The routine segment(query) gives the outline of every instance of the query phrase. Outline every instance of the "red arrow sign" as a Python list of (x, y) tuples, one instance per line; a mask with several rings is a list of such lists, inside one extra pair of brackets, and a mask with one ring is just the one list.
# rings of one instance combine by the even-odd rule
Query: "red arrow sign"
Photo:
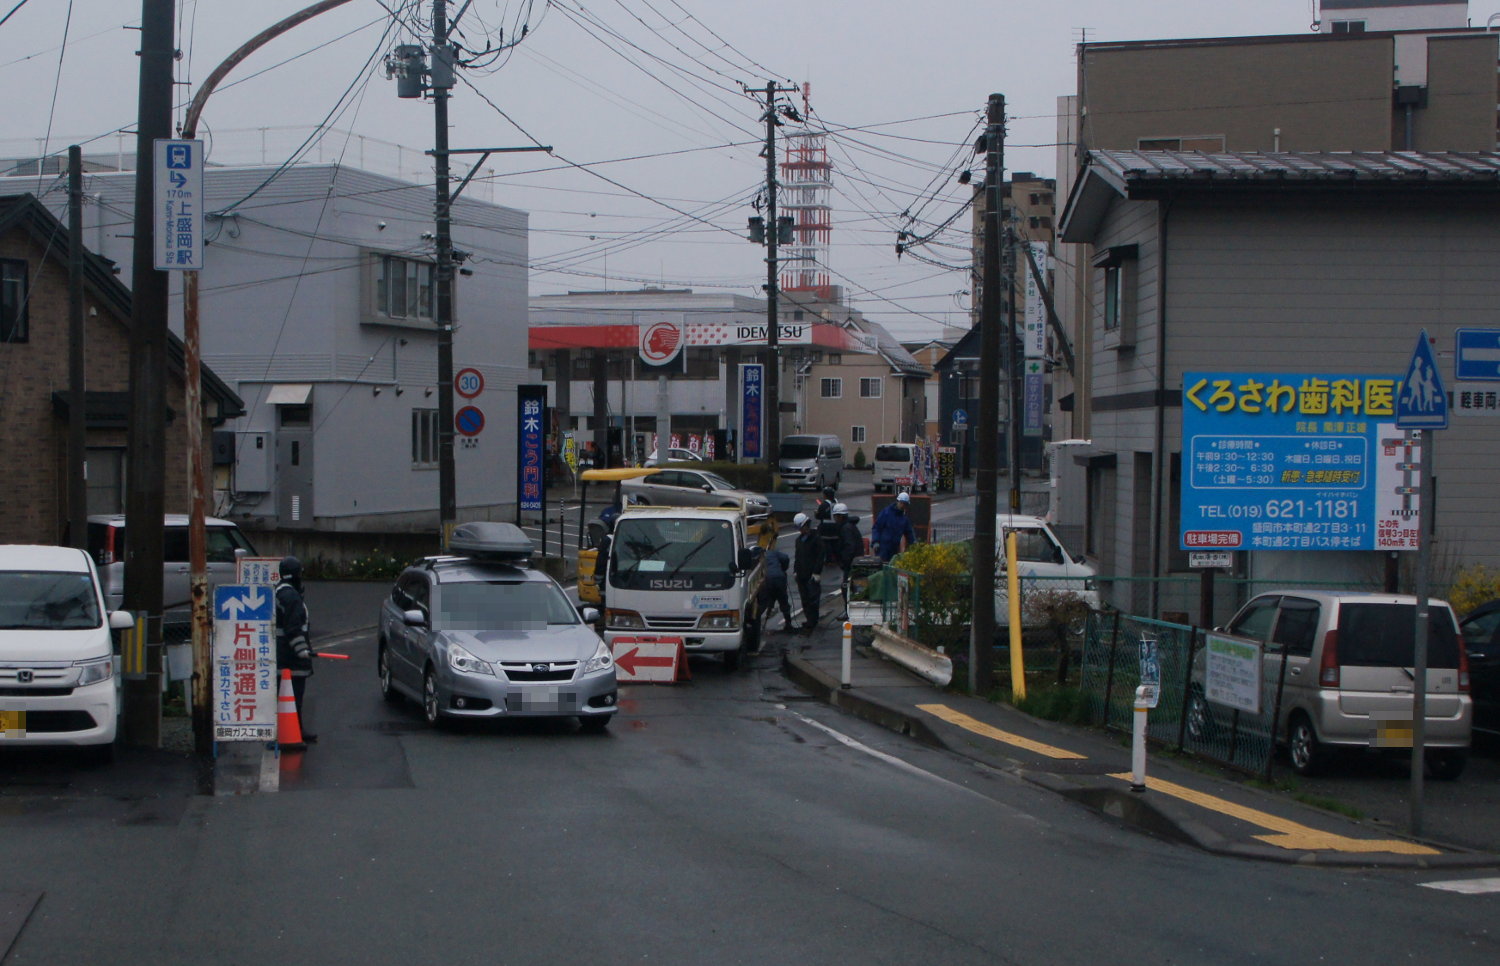
[(639, 656), (639, 647), (632, 647), (630, 650), (616, 657), (616, 664), (629, 675), (634, 676), (638, 674), (638, 669), (642, 667), (656, 667), (671, 668), (676, 662), (675, 656), (655, 657)]

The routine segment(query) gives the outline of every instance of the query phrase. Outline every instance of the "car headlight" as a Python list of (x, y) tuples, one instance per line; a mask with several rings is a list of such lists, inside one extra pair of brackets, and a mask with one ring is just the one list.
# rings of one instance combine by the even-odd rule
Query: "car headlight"
[(739, 626), (739, 615), (737, 611), (715, 611), (706, 613), (700, 618), (699, 628), (705, 630), (736, 630)]
[(80, 674), (78, 686), (84, 686), (111, 679), (113, 675), (113, 659), (108, 657), (103, 659), (75, 662), (80, 669)]
[(462, 647), (457, 645), (450, 645), (448, 652), (448, 660), (451, 668), (458, 671), (475, 674), (494, 675), (494, 670), (489, 663), (479, 659)]
[(645, 624), (640, 614), (634, 611), (609, 608), (606, 611), (606, 627), (614, 629), (645, 629)]
[(601, 640), (594, 654), (589, 660), (583, 669), (585, 674), (606, 669), (613, 665), (612, 656), (608, 646)]

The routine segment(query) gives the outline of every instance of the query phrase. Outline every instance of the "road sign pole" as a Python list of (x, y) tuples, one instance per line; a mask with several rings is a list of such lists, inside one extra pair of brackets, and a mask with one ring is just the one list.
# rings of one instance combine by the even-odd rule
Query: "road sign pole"
[(1431, 513), (1433, 452), (1436, 432), (1429, 430), (1423, 432), (1419, 464), (1418, 545), (1415, 581), (1416, 611), (1414, 634), (1414, 662), (1410, 814), (1409, 823), (1411, 835), (1421, 835), (1423, 824), (1425, 750), (1425, 728), (1429, 630), (1429, 576), (1430, 558), (1428, 521)]

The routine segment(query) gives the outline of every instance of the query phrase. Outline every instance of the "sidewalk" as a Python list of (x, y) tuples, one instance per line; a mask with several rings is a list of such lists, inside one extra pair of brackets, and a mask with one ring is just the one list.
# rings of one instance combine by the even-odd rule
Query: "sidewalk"
[(933, 686), (866, 648), (854, 648), (850, 688), (841, 688), (841, 624), (827, 622), (810, 637), (773, 635), (765, 646), (787, 648), (782, 669), (799, 687), (844, 711), (920, 741), (1013, 774), (1144, 831), (1217, 854), (1270, 861), (1339, 866), (1428, 868), (1468, 868), (1500, 865), (1500, 856), (1404, 837), (1389, 828), (1372, 825), (1185, 766), (1154, 747), (1148, 753), (1146, 792), (1132, 792), (1129, 738), (1033, 718), (1007, 705), (999, 705)]

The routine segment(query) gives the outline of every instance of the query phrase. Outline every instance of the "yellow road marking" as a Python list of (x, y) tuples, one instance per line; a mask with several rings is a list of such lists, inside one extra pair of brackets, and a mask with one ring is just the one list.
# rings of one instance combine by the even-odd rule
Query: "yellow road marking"
[(942, 704), (920, 704), (918, 709), (971, 732), (1055, 759), (1068, 760), (1085, 760), (1086, 756), (1009, 733), (989, 725)]
[[(1253, 838), (1289, 850), (1320, 850), (1346, 852), (1375, 852), (1414, 855), (1431, 855), (1442, 854), (1437, 849), (1398, 839), (1364, 840), (1322, 831), (1255, 809), (1244, 806), (1164, 780), (1147, 776), (1148, 788), (1266, 829), (1275, 834), (1257, 835)], [(1131, 773), (1116, 773), (1109, 777), (1129, 782), (1133, 780)]]

